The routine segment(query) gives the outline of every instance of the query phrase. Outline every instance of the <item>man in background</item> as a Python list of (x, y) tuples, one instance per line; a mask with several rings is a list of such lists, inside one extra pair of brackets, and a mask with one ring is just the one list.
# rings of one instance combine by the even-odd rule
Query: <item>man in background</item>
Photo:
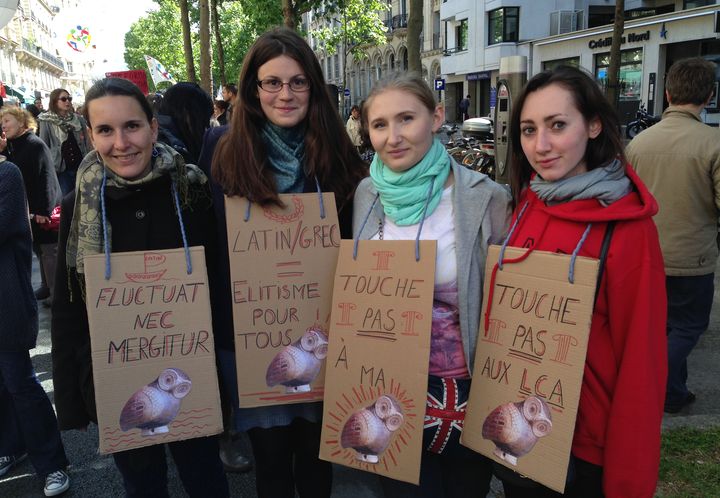
[(702, 334), (708, 326), (714, 291), (714, 271), (718, 255), (717, 235), (720, 210), (720, 131), (704, 124), (700, 118), (701, 112), (712, 98), (716, 80), (715, 64), (699, 57), (695, 57), (674, 62), (666, 76), (665, 93), (670, 106), (664, 111), (660, 122), (637, 135), (626, 149), (627, 158), (659, 203), (659, 212), (654, 218), (659, 234), (666, 274), (667, 302), (668, 374), (665, 413), (676, 413), (694, 401), (696, 397), (687, 387), (687, 358)]

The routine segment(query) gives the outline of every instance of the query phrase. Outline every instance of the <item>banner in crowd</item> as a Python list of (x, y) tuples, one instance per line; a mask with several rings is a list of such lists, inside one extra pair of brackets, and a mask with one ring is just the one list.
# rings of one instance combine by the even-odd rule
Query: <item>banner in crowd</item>
[(192, 273), (188, 274), (184, 249), (115, 253), (111, 255), (111, 277), (105, 280), (105, 255), (85, 256), (86, 284), (86, 299), (91, 339), (93, 372), (98, 421), (100, 453), (111, 453), (151, 445), (213, 435), (222, 431), (222, 425), (207, 275), (203, 247), (191, 247)]
[(126, 71), (105, 72), (105, 77), (110, 78), (110, 77), (121, 78), (128, 80), (132, 82), (141, 89), (144, 95), (148, 95), (149, 92), (146, 72), (143, 70), (130, 70)]
[(334, 284), (320, 457), (325, 460), (415, 484), (419, 483), (419, 477), (428, 376), (436, 252), (436, 241), (420, 241), (420, 261), (415, 260), (416, 241), (360, 241), (356, 259), (353, 255), (353, 240), (342, 240)]
[(175, 84), (176, 82), (172, 76), (158, 60), (150, 56), (145, 55), (145, 59), (148, 66), (149, 71), (154, 84), (156, 85), (161, 82), (166, 81), (170, 82), (171, 84)]
[[(524, 261), (505, 265), (497, 271), (492, 294), (490, 288), (493, 268), (499, 258), (500, 248), (492, 245), (488, 253), (485, 277), (483, 309), (475, 359), (473, 377), (462, 439), (462, 443), (513, 470), (561, 493), (564, 489), (574, 431), (589, 335), (598, 269), (598, 260), (579, 256), (574, 262), (574, 278), (569, 282), (571, 256), (534, 250)], [(505, 253), (505, 259), (517, 257), (526, 252), (526, 248), (508, 248)], [(483, 322), (492, 296), (487, 331)]]
[(226, 197), (227, 226), (239, 398), (241, 407), (288, 404), (322, 400), (324, 391), (324, 372), (333, 279), (341, 237), (333, 193), (318, 194), (281, 194), (285, 207), (270, 206), (264, 207), (239, 197)]

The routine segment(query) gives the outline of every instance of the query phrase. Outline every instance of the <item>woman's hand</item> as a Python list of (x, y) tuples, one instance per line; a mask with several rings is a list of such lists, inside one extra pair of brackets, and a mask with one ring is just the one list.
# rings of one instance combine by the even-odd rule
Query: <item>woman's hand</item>
[(49, 223), (50, 219), (50, 218), (45, 216), (39, 215), (35, 215), (34, 218), (36, 223), (39, 224), (44, 224)]
[(0, 151), (5, 150), (7, 146), (7, 140), (6, 136), (4, 132), (3, 131), (0, 135)]

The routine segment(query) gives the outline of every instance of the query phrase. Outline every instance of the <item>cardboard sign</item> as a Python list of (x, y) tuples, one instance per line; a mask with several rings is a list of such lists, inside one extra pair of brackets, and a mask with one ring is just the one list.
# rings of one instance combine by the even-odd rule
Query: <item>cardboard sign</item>
[(428, 376), (436, 252), (436, 241), (420, 241), (420, 261), (415, 261), (415, 241), (360, 241), (357, 259), (353, 261), (353, 241), (343, 239), (334, 284), (320, 458), (333, 462), (416, 484), (419, 477)]
[(322, 219), (318, 193), (280, 195), (286, 209), (251, 204), (249, 220), (245, 221), (248, 202), (246, 198), (225, 197), (226, 207), (239, 398), (241, 407), (275, 405), (322, 400), (324, 389), (324, 369), (327, 352), (327, 328), (330, 312), (333, 278), (341, 237), (333, 193), (322, 193), (325, 215)]
[[(564, 491), (588, 342), (599, 262), (595, 259), (577, 257), (574, 268), (574, 284), (567, 281), (571, 256), (534, 250), (524, 261), (505, 265), (497, 271), (488, 331), (483, 324), (488, 302), (492, 270), (499, 257), (499, 246), (491, 246), (487, 258), (483, 308), (476, 352), (472, 384), (461, 443), (524, 475), (560, 493)], [(507, 247), (505, 259), (517, 257), (528, 249)]]
[(92, 361), (101, 453), (110, 453), (151, 445), (217, 434), (223, 431), (210, 309), (208, 282), (203, 247), (191, 247), (192, 274), (188, 274), (184, 249), (115, 253), (111, 255), (112, 278), (105, 280), (105, 255), (85, 256), (86, 284), (86, 300), (92, 350)]

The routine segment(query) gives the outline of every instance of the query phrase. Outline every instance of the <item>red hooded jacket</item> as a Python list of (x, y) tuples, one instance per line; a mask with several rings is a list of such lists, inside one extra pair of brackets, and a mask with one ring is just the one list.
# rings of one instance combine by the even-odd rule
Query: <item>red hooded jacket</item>
[(598, 258), (608, 221), (616, 221), (593, 314), (572, 450), (575, 457), (603, 467), (603, 488), (606, 498), (653, 497), (657, 481), (660, 453), (661, 428), (667, 373), (666, 310), (665, 276), (663, 261), (656, 228), (651, 218), (659, 210), (656, 201), (631, 168), (625, 169), (634, 186), (633, 192), (604, 208), (596, 199), (572, 201), (547, 207), (529, 188), (525, 190), (513, 217), (513, 222), (526, 202), (527, 207), (510, 239), (509, 246), (572, 254), (589, 223), (593, 225), (578, 255)]

